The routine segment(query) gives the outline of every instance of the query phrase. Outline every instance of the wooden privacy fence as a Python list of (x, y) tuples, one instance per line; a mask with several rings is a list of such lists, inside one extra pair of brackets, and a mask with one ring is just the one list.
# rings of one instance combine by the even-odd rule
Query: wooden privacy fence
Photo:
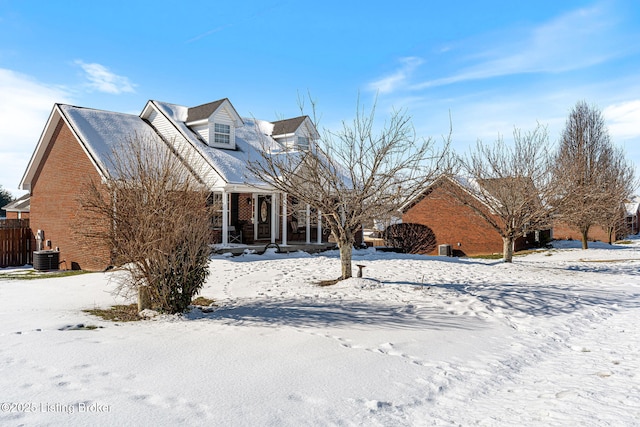
[(31, 231), (29, 227), (29, 220), (14, 220), (4, 220), (0, 221), (0, 267), (18, 266), (22, 266), (26, 264), (32, 264)]

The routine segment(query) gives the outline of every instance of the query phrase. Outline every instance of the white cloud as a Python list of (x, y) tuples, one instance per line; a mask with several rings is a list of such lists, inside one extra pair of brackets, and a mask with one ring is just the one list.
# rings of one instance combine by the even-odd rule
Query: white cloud
[(621, 55), (628, 49), (635, 49), (634, 44), (624, 43), (615, 32), (617, 20), (608, 15), (608, 11), (599, 7), (579, 9), (560, 16), (526, 32), (526, 36), (518, 38), (512, 34), (502, 34), (499, 40), (483, 51), (467, 58), (467, 61), (480, 61), (451, 75), (422, 82), (411, 86), (411, 89), (418, 90), (461, 82), (524, 73), (555, 73), (584, 68), (604, 62), (611, 58)]
[(19, 193), (17, 187), (50, 113), (55, 102), (70, 102), (70, 92), (65, 88), (41, 83), (30, 77), (7, 69), (0, 69), (0, 184), (15, 194)]
[(611, 136), (615, 139), (620, 139), (625, 140), (635, 138), (640, 138), (640, 100), (634, 100), (611, 105), (603, 110)]
[(118, 94), (126, 92), (135, 93), (135, 85), (126, 77), (115, 74), (106, 67), (97, 63), (86, 63), (80, 60), (76, 60), (75, 63), (81, 67), (85, 71), (87, 79), (89, 80), (89, 87), (98, 91), (113, 94)]
[(422, 59), (415, 57), (406, 57), (400, 59), (401, 65), (400, 69), (390, 75), (370, 83), (368, 86), (370, 90), (376, 91), (382, 94), (393, 92), (404, 85), (417, 67), (423, 63)]

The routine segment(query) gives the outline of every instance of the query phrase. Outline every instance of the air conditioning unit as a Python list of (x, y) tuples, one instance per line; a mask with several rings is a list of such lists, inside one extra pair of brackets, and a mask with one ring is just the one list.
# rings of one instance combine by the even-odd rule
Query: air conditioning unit
[(33, 268), (37, 271), (59, 270), (59, 260), (59, 251), (49, 250), (43, 250), (39, 251), (33, 251)]
[(450, 244), (442, 244), (438, 246), (438, 255), (441, 256), (452, 256), (452, 248)]

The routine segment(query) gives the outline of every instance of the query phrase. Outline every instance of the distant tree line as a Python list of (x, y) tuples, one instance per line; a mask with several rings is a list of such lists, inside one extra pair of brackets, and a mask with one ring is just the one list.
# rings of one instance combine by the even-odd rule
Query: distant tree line
[(5, 212), (1, 208), (9, 203), (14, 200), (14, 199), (11, 193), (0, 185), (0, 216), (5, 216)]

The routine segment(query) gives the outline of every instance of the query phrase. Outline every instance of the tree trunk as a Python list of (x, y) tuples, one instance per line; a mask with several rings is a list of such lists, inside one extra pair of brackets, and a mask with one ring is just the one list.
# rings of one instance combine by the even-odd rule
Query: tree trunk
[(513, 258), (513, 247), (514, 239), (509, 237), (503, 237), (503, 258), (505, 263), (511, 263)]
[(138, 312), (151, 308), (151, 294), (149, 286), (138, 286)]
[(588, 249), (588, 235), (589, 227), (587, 227), (581, 229), (582, 249)]
[(342, 280), (347, 279), (352, 277), (352, 252), (353, 242), (340, 241), (339, 243), (340, 256), (341, 262)]

